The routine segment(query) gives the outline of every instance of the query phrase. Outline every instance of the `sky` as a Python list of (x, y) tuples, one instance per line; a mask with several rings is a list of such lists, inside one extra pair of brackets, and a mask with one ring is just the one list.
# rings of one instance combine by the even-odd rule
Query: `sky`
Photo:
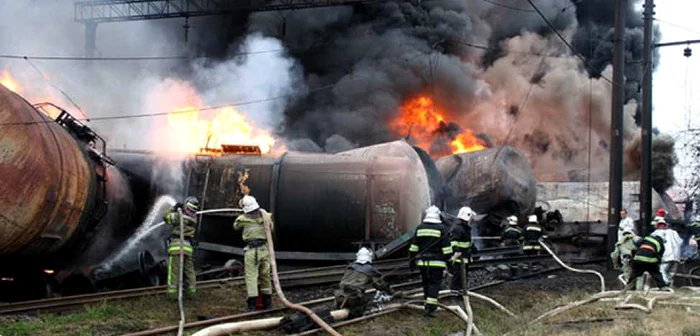
[[(662, 132), (674, 135), (677, 139), (677, 149), (680, 160), (676, 175), (681, 185), (683, 178), (687, 176), (689, 169), (694, 164), (683, 152), (684, 135), (683, 130), (700, 127), (700, 77), (696, 76), (700, 73), (700, 44), (690, 45), (693, 55), (687, 58), (682, 55), (686, 45), (660, 48), (660, 58), (656, 61), (658, 66), (653, 75), (653, 92), (652, 96), (654, 109), (652, 116), (654, 126)], [(691, 40), (700, 40), (700, 21), (696, 15), (700, 10), (700, 0), (657, 0), (655, 11), (656, 24), (661, 28), (661, 42), (667, 42)]]

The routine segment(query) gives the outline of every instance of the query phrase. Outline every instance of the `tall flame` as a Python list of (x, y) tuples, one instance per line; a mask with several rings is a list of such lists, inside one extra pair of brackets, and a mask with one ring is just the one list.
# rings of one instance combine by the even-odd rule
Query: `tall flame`
[(21, 94), (21, 88), (18, 82), (12, 77), (7, 69), (4, 69), (0, 75), (0, 85), (4, 86), (10, 90), (16, 93)]
[(440, 110), (429, 96), (422, 95), (406, 101), (400, 108), (400, 115), (390, 123), (392, 130), (398, 135), (410, 136), (419, 147), (430, 150), (432, 144), (439, 136), (449, 136), (450, 152), (454, 154), (481, 150), (486, 148), (485, 143), (481, 140), (469, 129), (459, 128), (459, 133), (455, 135), (449, 134), (445, 134), (446, 122), (445, 114)]
[(176, 110), (169, 114), (167, 119), (169, 132), (174, 135), (175, 143), (169, 144), (171, 148), (188, 153), (211, 153), (221, 149), (221, 145), (243, 145), (258, 146), (263, 154), (270, 152), (275, 144), (275, 139), (267, 132), (259, 129), (242, 114), (230, 105), (217, 110), (213, 119), (205, 120), (200, 118), (200, 113), (193, 107), (187, 107)]

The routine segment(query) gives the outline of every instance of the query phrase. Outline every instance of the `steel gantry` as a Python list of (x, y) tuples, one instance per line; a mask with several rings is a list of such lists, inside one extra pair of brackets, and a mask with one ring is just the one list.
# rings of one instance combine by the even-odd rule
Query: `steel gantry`
[[(94, 56), (97, 24), (113, 22), (175, 18), (187, 18), (200, 16), (221, 15), (228, 15), (238, 13), (305, 9), (310, 8), (365, 4), (385, 2), (388, 0), (95, 0), (91, 1), (76, 1), (74, 5), (74, 17), (76, 21), (85, 24), (86, 31), (85, 40), (86, 56)], [(189, 27), (186, 22), (185, 27)]]

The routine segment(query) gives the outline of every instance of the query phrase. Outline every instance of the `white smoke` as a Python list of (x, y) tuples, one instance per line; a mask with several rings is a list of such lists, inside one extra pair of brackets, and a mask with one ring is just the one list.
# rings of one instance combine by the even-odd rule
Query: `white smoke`
[[(285, 55), (283, 46), (278, 40), (255, 35), (246, 38), (235, 53), (250, 52), (248, 56), (236, 56), (221, 62), (174, 60), (121, 61), (58, 61), (32, 60), (30, 56), (85, 56), (85, 32), (83, 24), (74, 21), (73, 1), (23, 0), (24, 1), (0, 1), (0, 54), (26, 55), (44, 75), (44, 79), (27, 61), (20, 59), (0, 59), (0, 76), (5, 69), (18, 81), (21, 87), (20, 94), (32, 103), (50, 101), (58, 104), (80, 119), (84, 116), (49, 82), (67, 93), (90, 118), (168, 112), (163, 107), (183, 108), (188, 105), (175, 106), (173, 97), (168, 95), (168, 101), (158, 102), (154, 100), (173, 87), (174, 82), (184, 83), (178, 89), (189, 86), (197, 96), (201, 96), (201, 106), (230, 104), (277, 97), (281, 98), (237, 108), (259, 127), (272, 131), (281, 123), (282, 112), (293, 92), (303, 92), (297, 81), (302, 72), (294, 61)], [(190, 41), (186, 44), (180, 20), (160, 20), (110, 23), (100, 24), (97, 29), (96, 56), (110, 57), (187, 55), (189, 45), (199, 44), (202, 34), (190, 34)], [(165, 118), (150, 117), (146, 118), (111, 120), (95, 120), (87, 124), (108, 140), (109, 147), (152, 150), (164, 150), (155, 145), (163, 142), (148, 141), (155, 134), (162, 134), (159, 130), (167, 125)], [(203, 18), (190, 21), (193, 31), (204, 25)], [(256, 53), (274, 50), (279, 52)], [(204, 113), (202, 118), (212, 117)]]

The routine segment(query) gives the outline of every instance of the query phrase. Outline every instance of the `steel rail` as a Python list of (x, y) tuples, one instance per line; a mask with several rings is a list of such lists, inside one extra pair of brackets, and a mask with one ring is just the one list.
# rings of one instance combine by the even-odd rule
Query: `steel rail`
[[(185, 324), (185, 329), (199, 327), (209, 326), (214, 324), (239, 320), (247, 318), (261, 316), (272, 313), (287, 311), (286, 306), (263, 311), (257, 311), (238, 314), (220, 317), (202, 321), (193, 322)], [(470, 287), (469, 290), (474, 291), (496, 286), (512, 281), (534, 277), (563, 269), (564, 268), (558, 265), (557, 266), (547, 269), (522, 275), (508, 280), (499, 280), (476, 286)], [(124, 334), (121, 336), (146, 336), (157, 335), (170, 332), (177, 330), (178, 325), (173, 325), (132, 333)], [(300, 303), (303, 305), (314, 305), (333, 301), (333, 297), (325, 297)], [(408, 282), (390, 286), (395, 289), (404, 287), (408, 287), (421, 284), (421, 280)], [(422, 291), (422, 289), (420, 289), (403, 292), (406, 294), (410, 294)], [(372, 292), (375, 290), (371, 290), (367, 292)]]
[[(0, 315), (5, 315), (23, 313), (35, 313), (41, 311), (53, 311), (68, 310), (82, 305), (110, 300), (124, 299), (152, 295), (165, 294), (166, 285), (150, 287), (129, 289), (37, 300), (19, 302), (0, 305)], [(331, 283), (339, 281), (345, 270), (346, 265), (337, 265), (314, 268), (302, 269), (280, 272), (281, 283), (286, 287), (290, 287)], [(506, 263), (526, 262), (552, 258), (547, 255), (539, 256), (521, 256), (480, 260), (470, 263), (470, 269), (482, 268), (490, 265)], [(393, 271), (392, 276), (411, 274), (408, 265), (407, 258), (376, 261), (374, 264), (378, 271), (382, 272)], [(229, 278), (200, 281), (196, 284), (199, 289), (204, 289), (217, 287), (227, 284), (243, 284), (245, 279), (241, 276)], [(520, 247), (499, 247), (490, 249), (484, 249), (475, 255), (479, 256), (491, 256), (518, 251)]]

